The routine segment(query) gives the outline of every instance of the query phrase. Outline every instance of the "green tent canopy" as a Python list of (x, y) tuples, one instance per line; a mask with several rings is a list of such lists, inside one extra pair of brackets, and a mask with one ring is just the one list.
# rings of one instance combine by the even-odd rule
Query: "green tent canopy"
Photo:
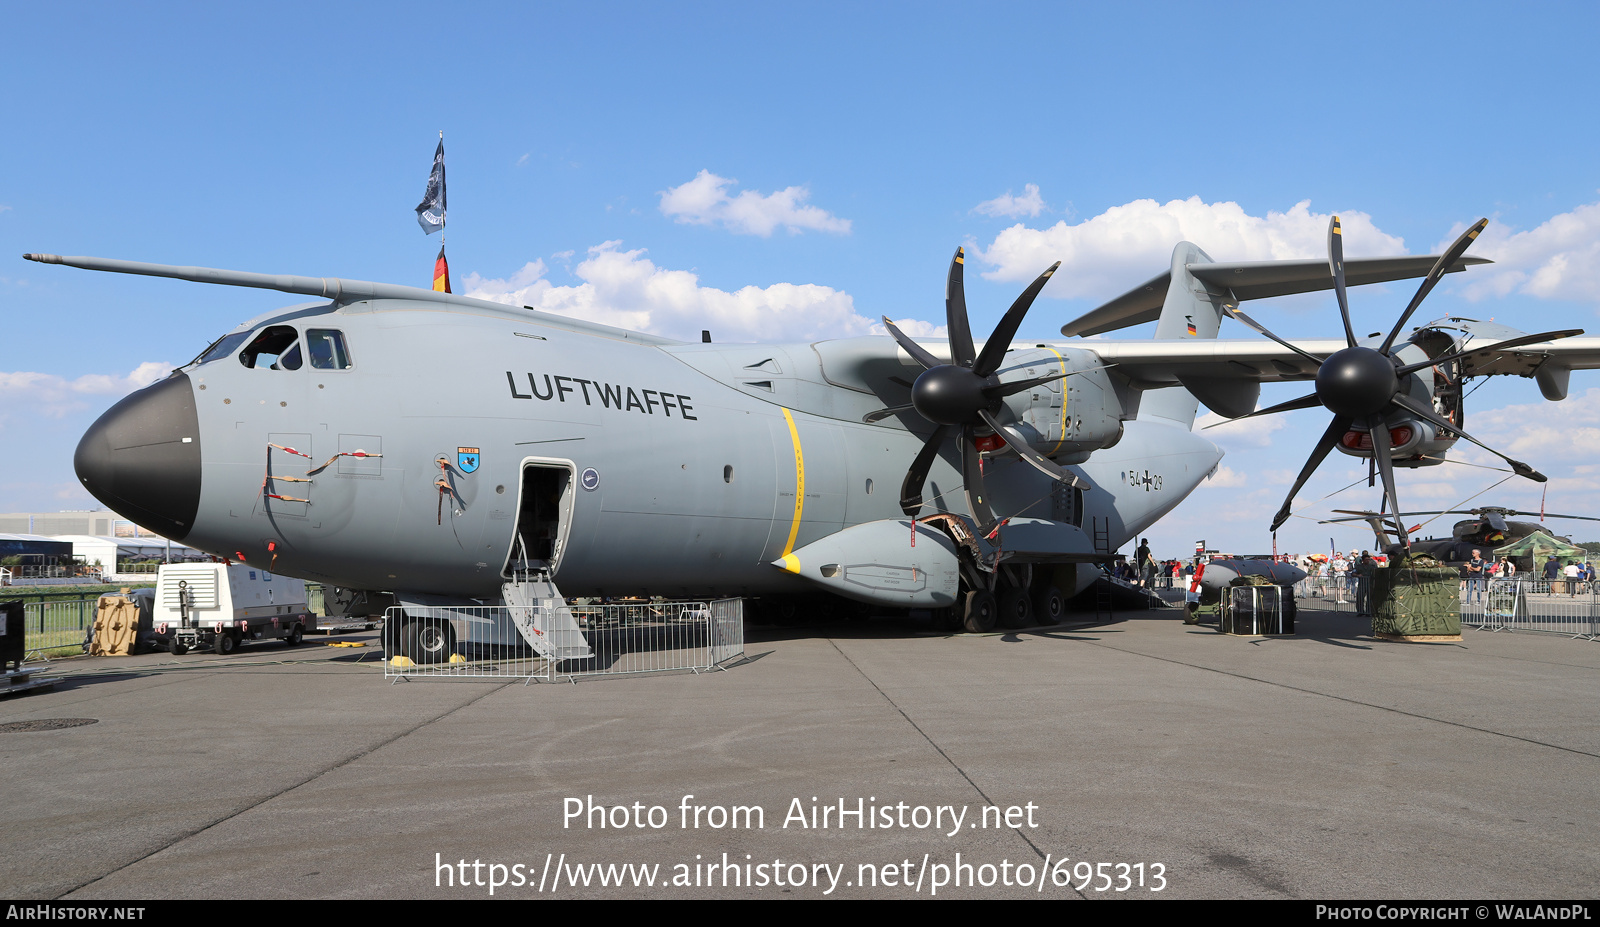
[(1536, 531), (1519, 541), (1497, 548), (1493, 552), (1494, 558), (1509, 557), (1523, 569), (1540, 570), (1552, 554), (1564, 565), (1570, 562), (1583, 562), (1589, 554), (1585, 549), (1558, 539), (1542, 531)]

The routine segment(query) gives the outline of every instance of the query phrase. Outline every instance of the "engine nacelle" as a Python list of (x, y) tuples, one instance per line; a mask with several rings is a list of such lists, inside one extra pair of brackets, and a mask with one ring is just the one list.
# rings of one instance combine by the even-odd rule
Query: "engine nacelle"
[(1037, 451), (1060, 462), (1070, 464), (1086, 461), (1093, 451), (1116, 444), (1122, 434), (1122, 408), (1100, 359), (1087, 351), (1068, 349), (1027, 349), (1010, 351), (998, 376), (1007, 383), (1058, 373), (1079, 371), (1068, 376), (1007, 397), (999, 418), (1014, 426)]
[[(1437, 465), (1443, 462), (1443, 455), (1459, 440), (1455, 434), (1442, 434), (1433, 424), (1415, 419), (1405, 418), (1386, 423), (1390, 434), (1392, 459), (1395, 465), (1412, 468)], [(1369, 459), (1374, 456), (1373, 438), (1368, 429), (1352, 427), (1337, 441), (1336, 448), (1347, 455)]]

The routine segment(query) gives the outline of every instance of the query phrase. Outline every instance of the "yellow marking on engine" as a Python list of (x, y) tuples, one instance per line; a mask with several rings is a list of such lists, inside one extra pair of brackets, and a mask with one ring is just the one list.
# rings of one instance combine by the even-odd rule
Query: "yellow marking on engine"
[(794, 453), (796, 478), (795, 501), (791, 527), (782, 554), (786, 558), (792, 553), (802, 518), (805, 493), (805, 480), (803, 450), (795, 422), (790, 410), (782, 408), (788, 426)]

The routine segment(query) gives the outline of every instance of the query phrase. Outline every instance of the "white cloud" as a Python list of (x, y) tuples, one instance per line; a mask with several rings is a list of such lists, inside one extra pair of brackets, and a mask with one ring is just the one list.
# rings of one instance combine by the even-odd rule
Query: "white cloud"
[(515, 166), (519, 168), (525, 166), (530, 159), (532, 153), (524, 153), (515, 161)]
[(1286, 426), (1286, 413), (1243, 419), (1230, 420), (1214, 412), (1207, 411), (1195, 421), (1194, 428), (1201, 435), (1218, 444), (1245, 447), (1268, 447), (1273, 443), (1270, 435)]
[[(620, 241), (609, 241), (588, 249), (587, 257), (572, 270), (582, 284), (558, 287), (546, 278), (549, 269), (541, 259), (531, 262), (507, 279), (488, 279), (470, 273), (464, 282), (465, 295), (692, 341), (698, 339), (701, 329), (710, 329), (718, 342), (812, 340), (882, 333), (882, 324), (856, 313), (850, 294), (822, 285), (778, 283), (765, 287), (747, 286), (731, 292), (700, 285), (695, 273), (658, 267), (640, 250), (622, 251)], [(943, 334), (943, 329), (914, 319), (896, 323), (916, 338)]]
[(1225, 466), (1219, 466), (1211, 476), (1201, 486), (1205, 488), (1246, 488), (1256, 484), (1249, 475), (1241, 473)]
[(819, 207), (804, 204), (811, 192), (804, 186), (793, 186), (765, 195), (749, 190), (730, 197), (727, 189), (738, 180), (721, 177), (702, 169), (694, 179), (660, 193), (660, 208), (663, 214), (676, 219), (679, 223), (705, 225), (720, 224), (737, 234), (750, 234), (768, 237), (780, 225), (795, 235), (807, 229), (847, 235), (851, 230), (851, 220), (837, 218)]
[[(1541, 461), (1590, 461), (1600, 456), (1600, 388), (1591, 388), (1581, 395), (1573, 395), (1560, 403), (1540, 402), (1510, 406), (1471, 414), (1464, 423), (1474, 436), (1500, 451), (1518, 459), (1525, 460), (1542, 471)], [(1469, 444), (1463, 440), (1455, 447), (1464, 448)], [(1496, 457), (1487, 460), (1503, 467)]]
[(7, 419), (19, 411), (27, 411), (50, 418), (59, 419), (91, 407), (91, 398), (107, 396), (119, 397), (161, 379), (173, 369), (174, 365), (164, 362), (144, 362), (127, 375), (88, 374), (69, 380), (58, 375), (32, 372), (0, 372), (0, 403), (7, 411)]
[(978, 213), (995, 217), (1015, 218), (1020, 216), (1037, 217), (1046, 207), (1040, 195), (1040, 188), (1035, 184), (1030, 183), (1025, 185), (1024, 195), (1020, 197), (1013, 196), (1010, 190), (1001, 196), (978, 204), (972, 211)]
[[(1462, 290), (1467, 299), (1475, 301), (1490, 297), (1502, 297), (1514, 292), (1530, 296), (1590, 302), (1600, 301), (1600, 204), (1595, 202), (1555, 216), (1533, 229), (1519, 232), (1497, 221), (1491, 221), (1468, 252), (1494, 260), (1496, 264), (1473, 274), (1474, 281)], [(1438, 247), (1444, 249), (1467, 227), (1460, 223)]]
[[(974, 248), (976, 258), (996, 268), (982, 275), (989, 280), (1029, 281), (1057, 259), (1064, 263), (1043, 292), (1059, 298), (1108, 298), (1135, 286), (1169, 264), (1174, 246), (1183, 239), (1195, 243), (1219, 262), (1325, 258), (1329, 214), (1313, 213), (1305, 200), (1282, 213), (1269, 211), (1265, 217), (1250, 216), (1236, 202), (1205, 203), (1197, 196), (1161, 204), (1146, 198), (1115, 207), (1073, 226), (1063, 220), (1048, 228), (1034, 229), (1020, 223), (999, 233), (987, 248)], [(1367, 213), (1340, 212), (1347, 256), (1381, 256), (1407, 253), (1403, 240), (1378, 230)]]

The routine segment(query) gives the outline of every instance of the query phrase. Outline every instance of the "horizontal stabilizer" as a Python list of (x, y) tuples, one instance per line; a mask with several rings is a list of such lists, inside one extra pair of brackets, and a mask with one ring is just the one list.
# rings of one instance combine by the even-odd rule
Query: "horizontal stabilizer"
[[(1213, 287), (1230, 291), (1240, 301), (1329, 289), (1334, 286), (1327, 259), (1306, 260), (1232, 263), (1191, 263), (1185, 266), (1190, 274)], [(1061, 333), (1069, 337), (1099, 334), (1158, 319), (1172, 279), (1170, 270), (1062, 326)], [(1438, 260), (1437, 255), (1347, 259), (1345, 265), (1347, 285), (1353, 286), (1426, 276)], [(1450, 273), (1462, 272), (1469, 265), (1493, 263), (1485, 258), (1461, 257), (1448, 269)]]

